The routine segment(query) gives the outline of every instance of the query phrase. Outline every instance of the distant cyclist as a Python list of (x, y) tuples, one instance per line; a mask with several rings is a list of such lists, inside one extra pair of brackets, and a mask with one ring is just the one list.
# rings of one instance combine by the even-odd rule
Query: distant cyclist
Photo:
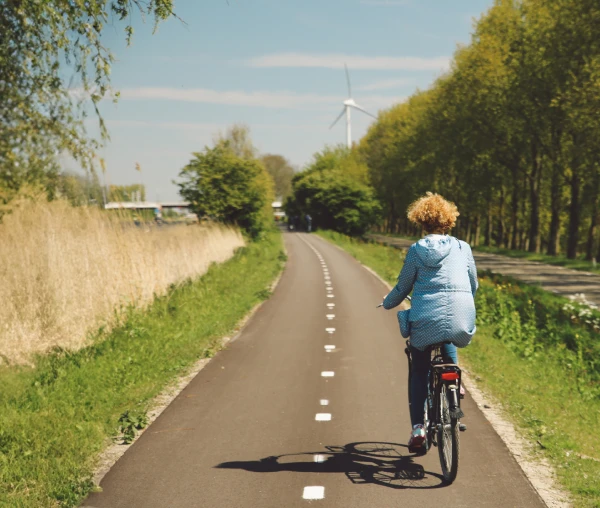
[(399, 305), (413, 289), (411, 309), (398, 312), (401, 332), (404, 337), (410, 337), (412, 361), (411, 386), (411, 415), (412, 430), (409, 443), (411, 449), (425, 446), (426, 434), (424, 427), (424, 405), (427, 395), (427, 379), (430, 362), (429, 354), (423, 351), (429, 346), (447, 341), (453, 343), (443, 345), (442, 352), (451, 363), (458, 363), (457, 348), (469, 345), (476, 330), (474, 298), (478, 287), (476, 267), (469, 244), (446, 234), (454, 225), (459, 214), (456, 206), (439, 195), (428, 192), (425, 196), (412, 203), (408, 210), (408, 219), (425, 230), (426, 236), (411, 246), (407, 253), (397, 284), (385, 298), (383, 304), (384, 308), (390, 309)]
[(306, 225), (307, 231), (308, 232), (310, 233), (312, 229), (312, 217), (307, 213), (305, 216)]

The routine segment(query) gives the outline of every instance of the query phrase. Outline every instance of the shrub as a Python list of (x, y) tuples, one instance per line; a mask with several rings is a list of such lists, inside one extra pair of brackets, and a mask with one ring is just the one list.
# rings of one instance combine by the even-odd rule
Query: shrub
[(597, 339), (600, 322), (600, 313), (580, 297), (567, 299), (551, 294), (540, 288), (521, 283), (510, 278), (488, 273), (480, 273), (481, 286), (476, 298), (478, 323), (492, 325), (495, 338), (501, 340), (523, 357), (537, 357), (550, 353), (558, 353), (565, 368), (576, 373), (580, 380), (580, 395), (600, 395), (600, 344)]
[(357, 162), (353, 154), (346, 149), (328, 149), (316, 155), (313, 164), (292, 179), (293, 194), (286, 202), (286, 212), (289, 216), (311, 214), (315, 228), (328, 229), (352, 236), (362, 236), (378, 219), (381, 209), (372, 189), (366, 182), (366, 167)]
[(184, 181), (179, 183), (181, 195), (191, 203), (191, 208), (200, 217), (204, 217), (227, 224), (236, 224), (253, 237), (258, 236), (272, 221), (271, 203), (273, 199), (273, 186), (271, 178), (262, 164), (257, 159), (240, 157), (230, 148), (228, 141), (211, 148), (207, 147), (203, 153), (195, 153), (193, 159), (179, 172)]

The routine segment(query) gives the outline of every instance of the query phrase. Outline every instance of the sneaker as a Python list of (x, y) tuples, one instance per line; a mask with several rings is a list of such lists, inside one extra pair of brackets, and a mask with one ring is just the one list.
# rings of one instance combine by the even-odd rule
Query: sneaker
[(421, 424), (415, 424), (413, 428), (408, 444), (409, 451), (413, 452), (417, 451), (426, 450), (426, 434), (424, 426)]

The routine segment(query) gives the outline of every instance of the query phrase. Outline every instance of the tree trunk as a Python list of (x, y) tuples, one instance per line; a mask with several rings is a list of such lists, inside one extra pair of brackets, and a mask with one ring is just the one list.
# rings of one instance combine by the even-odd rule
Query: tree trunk
[(594, 172), (594, 177), (592, 183), (592, 191), (593, 195), (592, 199), (591, 216), (591, 221), (589, 230), (586, 251), (586, 260), (591, 261), (594, 256), (594, 244), (596, 236), (598, 221), (598, 206), (600, 187), (600, 176), (597, 167)]
[(511, 201), (511, 234), (510, 249), (517, 249), (518, 233), (518, 217), (519, 195), (519, 177), (518, 164), (513, 161), (512, 170), (512, 174), (513, 178), (512, 183), (513, 185)]
[(552, 180), (551, 185), (551, 213), (550, 230), (548, 240), (548, 246), (547, 253), (550, 255), (558, 255), (560, 250), (559, 240), (560, 228), (560, 215), (562, 206), (561, 199), (561, 180), (562, 178), (560, 164), (557, 160), (553, 164)]
[(530, 228), (528, 252), (539, 252), (540, 240), (540, 191), (542, 171), (542, 166), (535, 142), (532, 142), (531, 148), (532, 150), (532, 169), (529, 176), (531, 209), (530, 214)]
[(588, 236), (586, 252), (586, 260), (591, 261), (594, 255), (594, 243), (596, 235), (598, 217), (597, 206), (597, 197), (594, 202), (594, 207), (591, 218), (591, 222), (590, 227), (588, 232)]
[(600, 260), (600, 241), (598, 244), (598, 249), (596, 255), (596, 259), (599, 260)]
[(571, 203), (569, 209), (569, 227), (567, 245), (567, 259), (576, 259), (577, 255), (577, 250), (579, 238), (579, 227), (580, 223), (581, 201), (580, 197), (581, 191), (581, 179), (579, 174), (574, 170), (570, 180), (571, 196)]
[(502, 247), (504, 240), (505, 229), (504, 216), (505, 194), (505, 190), (502, 185), (501, 189), (499, 210), (498, 225), (498, 231), (496, 239), (496, 244), (498, 247)]
[(392, 197), (390, 204), (389, 211), (390, 209), (389, 218), (388, 229), (387, 233), (393, 233), (396, 220), (396, 212), (395, 201), (393, 198), (393, 194)]
[(476, 225), (474, 229), (474, 235), (472, 239), (471, 244), (476, 247), (479, 245), (481, 230), (481, 215), (478, 214), (476, 217), (475, 222), (476, 220)]
[(472, 221), (470, 217), (467, 217), (466, 222), (467, 223), (466, 228), (466, 232), (465, 239), (469, 244), (470, 242), (471, 233), (472, 227)]
[(491, 203), (492, 202), (488, 201), (488, 204), (486, 220), (486, 228), (484, 244), (488, 247), (491, 245), (492, 229)]
[(523, 230), (521, 233), (520, 241), (519, 246), (519, 250), (525, 251), (527, 243), (526, 242), (528, 237), (528, 233), (526, 229), (523, 229)]

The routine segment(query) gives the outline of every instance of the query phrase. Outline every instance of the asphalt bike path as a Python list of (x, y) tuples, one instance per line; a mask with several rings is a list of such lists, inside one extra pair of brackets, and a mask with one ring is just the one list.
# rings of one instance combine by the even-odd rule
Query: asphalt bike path
[[(473, 254), (478, 270), (489, 270), (495, 273), (513, 277), (527, 283), (540, 286), (548, 291), (565, 296), (583, 293), (590, 302), (600, 306), (600, 275), (588, 272), (516, 258), (473, 250)], [(378, 242), (404, 249), (410, 248), (414, 241), (402, 238), (398, 238), (372, 234), (370, 238)]]
[(216, 355), (110, 470), (101, 483), (102, 491), (90, 495), (81, 506), (100, 508), (224, 507), (291, 508), (312, 504), (338, 508), (412, 506), (495, 507), (536, 507), (544, 505), (512, 456), (467, 393), (463, 406), (468, 432), (461, 433), (460, 464), (457, 480), (449, 487), (443, 484), (437, 449), (422, 458), (411, 455), (405, 446), (410, 430), (407, 402), (407, 361), (394, 312), (374, 308), (387, 292), (385, 286), (349, 255), (316, 236), (299, 233), (284, 234), (289, 260), (272, 298), (257, 311), (238, 338)]

